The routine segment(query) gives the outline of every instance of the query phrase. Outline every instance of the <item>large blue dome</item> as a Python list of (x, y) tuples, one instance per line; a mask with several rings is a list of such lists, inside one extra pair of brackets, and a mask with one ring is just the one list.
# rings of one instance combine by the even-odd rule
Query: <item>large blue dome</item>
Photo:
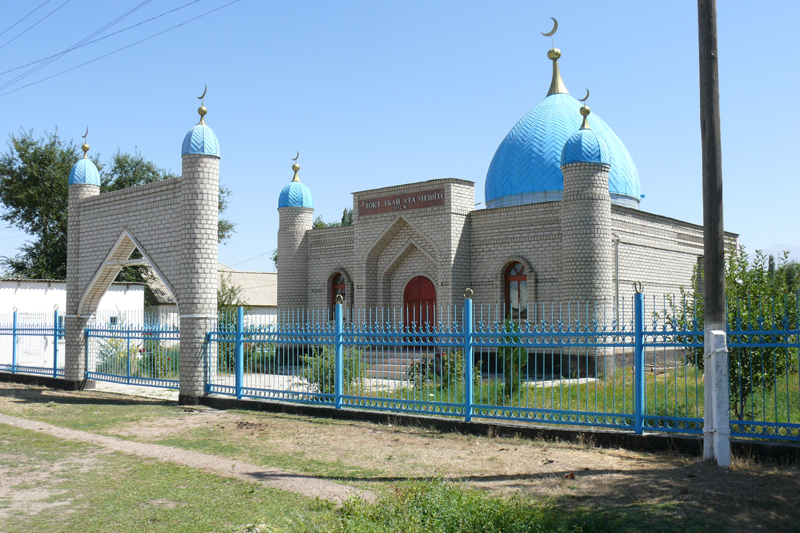
[[(560, 169), (562, 150), (570, 136), (580, 129), (582, 118), (579, 112), (581, 103), (568, 94), (559, 93), (548, 96), (516, 124), (498, 147), (489, 168), (485, 184), (485, 196), (487, 208), (492, 208), (560, 200), (563, 194), (563, 177)], [(592, 130), (607, 146), (610, 165), (609, 184), (612, 203), (637, 208), (641, 197), (639, 175), (633, 160), (621, 140), (603, 120), (593, 113), (590, 120)]]
[(216, 136), (212, 129), (204, 123), (199, 123), (192, 128), (186, 135), (183, 141), (181, 155), (194, 154), (210, 155), (220, 157), (219, 143)]
[(289, 207), (294, 207), (313, 208), (313, 198), (310, 190), (303, 184), (299, 181), (292, 181), (283, 188), (280, 194), (279, 199), (278, 208)]
[(85, 157), (78, 160), (73, 166), (69, 175), (68, 183), (69, 185), (80, 184), (95, 185), (100, 186), (100, 178), (98, 170), (94, 163), (89, 159)]

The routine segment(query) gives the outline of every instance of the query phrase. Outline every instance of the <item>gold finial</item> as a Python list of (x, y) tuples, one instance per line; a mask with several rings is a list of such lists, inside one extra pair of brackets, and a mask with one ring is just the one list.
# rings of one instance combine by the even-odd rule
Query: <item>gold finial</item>
[(207, 83), (205, 86), (203, 94), (196, 98), (201, 99), (201, 105), (198, 109), (198, 112), (201, 118), (200, 119), (199, 124), (205, 124), (204, 117), (207, 113), (207, 109), (204, 105), (204, 97), (207, 91)]
[(292, 181), (293, 182), (299, 182), (300, 180), (298, 176), (298, 172), (300, 169), (300, 165), (296, 162), (299, 158), (299, 151), (297, 151), (297, 153), (296, 157), (291, 160), (295, 161), (295, 162), (292, 166), (292, 170), (294, 171), (294, 175)]
[[(552, 49), (548, 51), (547, 56), (549, 59), (553, 61), (553, 74), (550, 87), (548, 91), (547, 96), (555, 94), (569, 94), (569, 93), (561, 77), (557, 60), (561, 57), (561, 51), (553, 45)], [(547, 33), (542, 33), (542, 36), (551, 37), (551, 42), (554, 42), (552, 38), (558, 29), (558, 23), (555, 18), (551, 17), (554, 22), (553, 29)]]
[(584, 104), (580, 109), (580, 113), (583, 117), (582, 125), (580, 129), (591, 129), (588, 123), (588, 117), (591, 112), (591, 108), (585, 105), (586, 100), (589, 98), (590, 93), (587, 88), (587, 95), (582, 99), (578, 100), (585, 103)]
[(90, 147), (87, 142), (86, 139), (88, 135), (89, 128), (87, 125), (87, 129), (86, 132), (83, 137), (84, 139), (84, 143), (81, 148), (84, 153), (83, 158), (88, 158), (87, 152), (89, 151)]

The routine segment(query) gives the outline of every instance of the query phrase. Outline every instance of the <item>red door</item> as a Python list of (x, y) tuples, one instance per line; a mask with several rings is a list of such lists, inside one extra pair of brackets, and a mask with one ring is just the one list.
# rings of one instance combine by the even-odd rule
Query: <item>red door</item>
[(411, 327), (412, 323), (415, 323), (417, 330), (424, 329), (427, 321), (432, 329), (435, 327), (435, 318), (436, 292), (433, 283), (427, 278), (423, 276), (417, 276), (410, 281), (407, 286), (404, 293), (405, 322), (407, 327)]

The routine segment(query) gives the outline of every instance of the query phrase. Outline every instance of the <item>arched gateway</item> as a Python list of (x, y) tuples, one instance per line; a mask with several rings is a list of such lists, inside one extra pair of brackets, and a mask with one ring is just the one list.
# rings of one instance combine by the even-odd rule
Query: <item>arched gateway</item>
[[(85, 155), (90, 146), (83, 144), (84, 156), (74, 167), (69, 177), (69, 186), (65, 378), (75, 383), (83, 381), (86, 370), (86, 344), (84, 330), (95, 312), (100, 298), (124, 266), (147, 263), (175, 297), (180, 315), (180, 402), (195, 404), (204, 393), (206, 338), (216, 314), (219, 175), (219, 146), (215, 133), (203, 122), (206, 109), (202, 104), (198, 111), (202, 120), (187, 133), (182, 146), (182, 173), (179, 177), (112, 192), (100, 194), (100, 179), (96, 167)], [(137, 248), (144, 258), (131, 261), (130, 256)]]

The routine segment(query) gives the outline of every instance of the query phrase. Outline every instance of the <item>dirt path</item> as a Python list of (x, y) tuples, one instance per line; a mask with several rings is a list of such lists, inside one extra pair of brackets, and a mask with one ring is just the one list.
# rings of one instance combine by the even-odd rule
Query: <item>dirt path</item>
[(340, 503), (353, 496), (358, 496), (369, 501), (374, 500), (375, 496), (372, 492), (306, 475), (265, 467), (208, 454), (155, 444), (137, 442), (60, 427), (28, 419), (10, 416), (0, 413), (0, 423), (28, 430), (44, 433), (60, 439), (84, 442), (122, 453), (171, 462), (248, 482), (258, 482), (267, 487), (293, 492), (312, 498), (317, 497)]

